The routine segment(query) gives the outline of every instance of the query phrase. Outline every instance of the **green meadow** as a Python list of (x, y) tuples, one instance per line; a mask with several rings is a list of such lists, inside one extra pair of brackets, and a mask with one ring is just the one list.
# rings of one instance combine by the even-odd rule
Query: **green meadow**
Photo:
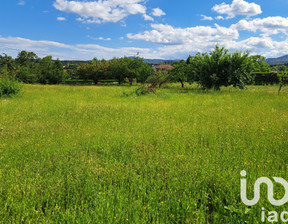
[[(202, 92), (194, 86), (183, 89), (172, 85), (160, 90), (155, 94), (136, 96), (131, 94), (136, 87), (119, 86), (65, 86), (25, 85), (21, 95), (13, 98), (0, 98), (0, 223), (171, 223), (260, 223), (261, 208), (280, 212), (288, 209), (288, 205), (273, 207), (267, 199), (267, 187), (261, 188), (261, 199), (257, 205), (249, 207), (242, 203), (240, 197), (240, 170), (246, 170), (247, 175), (249, 198), (253, 197), (253, 182), (261, 176), (273, 177), (278, 176), (288, 180), (288, 88), (284, 87), (281, 93), (277, 96), (278, 86), (249, 86), (244, 91), (228, 87), (217, 91)], [(275, 184), (274, 194), (275, 198), (282, 198), (284, 189)]]

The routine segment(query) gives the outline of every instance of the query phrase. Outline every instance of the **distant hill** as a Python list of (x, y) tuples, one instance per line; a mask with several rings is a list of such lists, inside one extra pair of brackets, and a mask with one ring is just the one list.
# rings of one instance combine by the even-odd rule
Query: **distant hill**
[(270, 58), (266, 59), (266, 62), (270, 65), (277, 65), (284, 64), (288, 64), (288, 55), (284, 55), (284, 56), (276, 58)]
[(155, 59), (144, 59), (145, 62), (149, 64), (155, 65), (162, 64), (172, 64), (174, 62), (180, 61), (178, 60), (171, 60)]

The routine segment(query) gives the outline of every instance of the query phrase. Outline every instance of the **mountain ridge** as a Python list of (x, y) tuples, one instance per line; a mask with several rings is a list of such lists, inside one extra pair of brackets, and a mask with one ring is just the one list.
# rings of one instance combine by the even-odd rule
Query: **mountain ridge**
[(280, 57), (274, 58), (267, 58), (266, 61), (269, 65), (275, 65), (288, 64), (288, 54)]

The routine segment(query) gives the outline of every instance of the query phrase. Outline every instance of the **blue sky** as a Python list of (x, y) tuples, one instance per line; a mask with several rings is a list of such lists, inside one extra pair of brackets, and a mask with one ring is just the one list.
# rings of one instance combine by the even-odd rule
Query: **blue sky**
[(20, 50), (32, 51), (41, 57), (51, 55), (55, 58), (66, 59), (88, 60), (96, 57), (110, 59), (114, 57), (133, 56), (139, 53), (141, 57), (149, 58), (178, 59), (186, 59), (188, 55), (192, 55), (198, 52), (210, 51), (217, 44), (225, 47), (232, 51), (240, 50), (245, 51), (249, 50), (253, 54), (260, 54), (267, 57), (276, 57), (288, 54), (288, 0), (204, 0), (200, 1), (184, 0), (175, 1), (159, 0), (44, 0), (3, 0), (0, 9), (0, 52), (16, 57)]

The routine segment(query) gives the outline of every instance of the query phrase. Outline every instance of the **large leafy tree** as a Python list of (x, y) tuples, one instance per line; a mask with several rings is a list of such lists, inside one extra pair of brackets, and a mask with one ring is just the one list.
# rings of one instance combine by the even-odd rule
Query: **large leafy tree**
[(93, 80), (96, 85), (101, 79), (103, 79), (107, 78), (109, 66), (109, 61), (104, 60), (106, 59), (99, 60), (96, 58), (94, 58), (91, 63), (91, 73), (89, 78)]
[(251, 78), (250, 73), (251, 66), (251, 62), (249, 59), (249, 53), (247, 52), (244, 53), (240, 52), (229, 53), (227, 49), (216, 46), (214, 50), (209, 53), (199, 53), (194, 56), (187, 59), (191, 67), (190, 72), (193, 73), (192, 76), (196, 76), (196, 79), (199, 83), (204, 89), (211, 89), (220, 90), (221, 86), (227, 86), (232, 85), (235, 87), (244, 88)]
[(116, 59), (118, 58), (113, 58), (110, 62), (109, 70), (110, 76), (114, 79), (116, 79), (119, 85), (124, 82), (129, 72), (128, 61), (124, 58)]
[(19, 51), (17, 58), (15, 59), (16, 63), (17, 63), (22, 66), (28, 66), (37, 61), (38, 57), (34, 52), (21, 51), (20, 53)]
[(170, 73), (172, 77), (172, 79), (176, 81), (181, 83), (182, 88), (184, 88), (184, 82), (188, 81), (188, 72), (187, 74), (188, 64), (183, 60), (180, 61), (175, 63), (173, 63), (174, 70), (173, 68)]
[(63, 66), (60, 60), (58, 59), (55, 61), (52, 60), (52, 56), (48, 56), (41, 59), (39, 61), (39, 82), (42, 84), (59, 84), (64, 82), (66, 78), (66, 75), (64, 71)]
[(140, 66), (136, 69), (138, 70), (136, 78), (137, 80), (137, 82), (144, 84), (148, 78), (149, 77), (153, 74), (154, 71), (153, 71), (152, 67), (147, 64), (143, 59), (137, 59), (141, 61)]
[(8, 76), (15, 77), (18, 68), (16, 64), (14, 59), (12, 57), (5, 54), (1, 55), (0, 56), (0, 75), (3, 76)]
[(34, 83), (38, 81), (39, 65), (38, 60), (39, 62), (39, 59), (37, 55), (33, 52), (21, 51), (18, 55), (15, 60), (17, 64), (19, 67), (19, 69), (16, 76), (18, 80), (20, 80), (25, 83)]
[(271, 71), (271, 67), (269, 65), (266, 61), (266, 58), (264, 56), (258, 55), (253, 55), (249, 57), (250, 63), (249, 67), (250, 65), (251, 72), (269, 72)]

